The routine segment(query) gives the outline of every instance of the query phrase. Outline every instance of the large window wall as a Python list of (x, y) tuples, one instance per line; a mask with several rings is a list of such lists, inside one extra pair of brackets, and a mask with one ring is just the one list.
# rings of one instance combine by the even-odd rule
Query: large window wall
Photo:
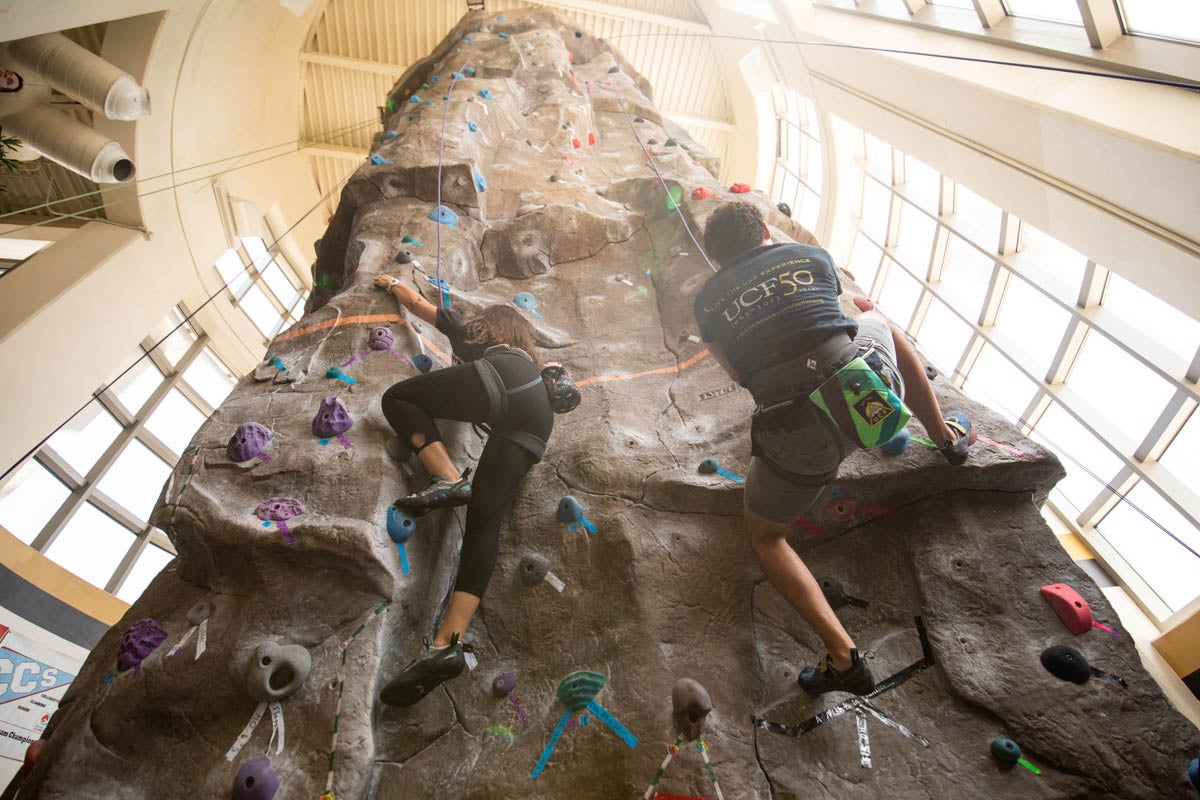
[(1200, 372), (1200, 323), (1125, 279), (986, 199), (983, 187), (968, 187), (846, 122), (835, 119), (835, 127), (860, 148), (861, 197), (847, 267), (883, 310), (913, 337), (931, 361), (965, 391), (999, 412), (1060, 455), (1068, 475), (1051, 494), (1049, 505), (1089, 541), (1159, 622), (1200, 596), (1200, 498), (1186, 476), (1200, 474), (1200, 414), (1196, 413)]
[[(189, 322), (168, 335), (185, 318), (182, 310), (176, 308), (143, 342), (85, 408), (45, 442), (43, 446), (0, 487), (0, 525), (71, 572), (126, 602), (133, 602), (175, 553), (166, 535), (147, 520), (174, 465), (185, 457), (193, 434), (235, 386), (236, 379), (210, 347), (207, 335)], [(67, 329), (64, 338), (78, 334)]]
[(777, 134), (777, 148), (771, 183), (771, 196), (774, 202), (787, 204), (792, 212), (792, 218), (810, 232), (815, 232), (820, 209), (823, 171), (820, 131), (815, 107), (810, 99), (777, 85), (772, 92), (772, 100), (776, 116)]

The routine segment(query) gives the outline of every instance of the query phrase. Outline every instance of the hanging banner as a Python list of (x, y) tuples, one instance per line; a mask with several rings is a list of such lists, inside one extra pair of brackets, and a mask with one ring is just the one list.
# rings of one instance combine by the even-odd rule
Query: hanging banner
[(28, 745), (39, 739), (81, 665), (79, 661), (0, 625), (0, 781), (7, 783), (20, 768)]

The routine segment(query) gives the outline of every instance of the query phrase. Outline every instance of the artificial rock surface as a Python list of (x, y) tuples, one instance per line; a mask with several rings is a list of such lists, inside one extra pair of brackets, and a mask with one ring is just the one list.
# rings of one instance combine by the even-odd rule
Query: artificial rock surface
[[(47, 730), (48, 748), (20, 788), (20, 798), (227, 798), (240, 763), (267, 753), (282, 781), (277, 798), (318, 798), (332, 765), (335, 798), (626, 798), (642, 796), (672, 739), (671, 690), (678, 677), (694, 677), (712, 696), (705, 739), (725, 798), (1183, 797), (1178, 782), (1199, 738), (1142, 671), (1130, 640), (1095, 631), (1074, 638), (1037, 594), (1040, 585), (1064, 581), (1080, 591), (1101, 621), (1117, 621), (1102, 595), (1057, 545), (1033, 505), (1063, 473), (1053, 456), (939, 378), (934, 385), (945, 408), (965, 410), (985, 437), (958, 469), (917, 443), (899, 457), (857, 452), (791, 539), (818, 576), (833, 576), (870, 605), (838, 611), (881, 679), (922, 657), (913, 616), (922, 616), (936, 664), (871, 702), (888, 716), (929, 741), (928, 748), (868, 716), (872, 768), (861, 766), (855, 713), (839, 716), (796, 739), (750, 726), (750, 714), (795, 724), (846, 698), (807, 699), (795, 686), (796, 672), (821, 656), (818, 640), (764, 578), (743, 538), (738, 484), (696, 469), (710, 455), (735, 474), (748, 466), (749, 396), (730, 381), (696, 338), (691, 301), (710, 272), (635, 139), (678, 142), (649, 146), (695, 232), (718, 204), (737, 198), (762, 206), (778, 240), (812, 240), (758, 193), (732, 195), (715, 180), (716, 160), (658, 114), (645, 81), (604, 43), (545, 11), (468, 16), (430, 56), (410, 69), (391, 94), (376, 152), (392, 164), (365, 163), (349, 180), (319, 251), (309, 312), (203, 426), (165, 488), (153, 521), (170, 535), (180, 554), (95, 648)], [(505, 528), (496, 573), (469, 635), (480, 665), (407, 710), (381, 706), (376, 697), (432, 632), (456, 570), (461, 516), (444, 510), (423, 518), (406, 546), (412, 574), (404, 574), (384, 524), (387, 505), (419, 480), (387, 458), (380, 394), (415, 370), (393, 353), (368, 349), (371, 328), (390, 325), (397, 354), (414, 355), (422, 345), (442, 367), (447, 344), (438, 333), (403, 326), (393, 298), (370, 287), (375, 274), (395, 273), (435, 302), (437, 167), (445, 113), (441, 202), (460, 218), (440, 228), (441, 276), (451, 284), (451, 306), (467, 313), (527, 290), (539, 299), (538, 343), (584, 385), (584, 405), (558, 420), (546, 459), (526, 479)], [(282, 703), (286, 744), (275, 753), (269, 712), (238, 756), (224, 757), (257, 708), (246, 687), (256, 650), (264, 643), (303, 646), (311, 656), (311, 675)], [(542, 776), (528, 777), (563, 708), (554, 699), (559, 680), (583, 668), (609, 678), (596, 699), (641, 740), (632, 750), (595, 718), (565, 733)], [(1070, 644), (1130, 685), (1063, 683), (1041, 668), (1037, 654), (1056, 642)], [(121, 633), (142, 618), (156, 619), (169, 635), (136, 672), (114, 674)], [(658, 785), (664, 793), (714, 797), (698, 750), (685, 746)], [(231, 463), (225, 446), (238, 425), (251, 420), (274, 432), (263, 459)], [(317, 440), (310, 423), (326, 395), (341, 397), (355, 420), (345, 439)], [(1044, 773), (999, 768), (987, 751), (993, 737), (1013, 737)], [(286, 545), (280, 525), (254, 515), (259, 503), (278, 496), (298, 499), (305, 511), (284, 522), (297, 541)], [(190, 629), (189, 610), (212, 602), (205, 653), (195, 660), (195, 638), (172, 659), (167, 654)], [(516, 565), (526, 554), (542, 555), (566, 587), (523, 586)], [(568, 530), (554, 515), (562, 494), (577, 496), (599, 531)], [(442, 428), (460, 465), (479, 455), (482, 441), (465, 425)], [(528, 717), (491, 693), (492, 678), (509, 669), (519, 675), (515, 695)], [(475, 66), (449, 93), (452, 71)], [(324, 376), (336, 364), (355, 384)], [(405, 265), (392, 260), (403, 249), (417, 257)], [(718, 197), (693, 201), (698, 186)]]

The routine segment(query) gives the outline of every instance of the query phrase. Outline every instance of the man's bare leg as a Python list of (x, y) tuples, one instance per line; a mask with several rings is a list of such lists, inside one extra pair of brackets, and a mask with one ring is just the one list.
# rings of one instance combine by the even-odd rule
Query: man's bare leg
[(851, 650), (855, 645), (833, 611), (812, 574), (785, 538), (789, 524), (774, 522), (756, 514), (748, 509), (744, 509), (745, 527), (753, 550), (765, 574), (772, 583), (796, 609), (825, 645), (835, 669), (846, 670), (852, 665)]

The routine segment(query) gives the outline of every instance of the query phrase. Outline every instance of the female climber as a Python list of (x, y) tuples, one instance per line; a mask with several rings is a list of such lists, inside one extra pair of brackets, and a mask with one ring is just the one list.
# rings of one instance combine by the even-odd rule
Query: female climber
[[(392, 386), (382, 395), (382, 411), (401, 441), (410, 447), (431, 476), (428, 488), (398, 499), (394, 505), (418, 516), (434, 508), (467, 505), (460, 565), (448, 608), (432, 644), (381, 692), (384, 704), (410, 706), (445, 681), (460, 675), (466, 664), (465, 654), (472, 646), (461, 641), (487, 587), (497, 557), (500, 526), (528, 470), (541, 459), (553, 427), (554, 411), (534, 345), (532, 328), (517, 310), (505, 305), (491, 306), (465, 321), (457, 312), (437, 307), (390, 275), (380, 274), (373, 283), (392, 294), (402, 307), (448, 336), (457, 365), (413, 377)], [(491, 431), (479, 460), (474, 487), (451, 460), (432, 417), (490, 425)]]

